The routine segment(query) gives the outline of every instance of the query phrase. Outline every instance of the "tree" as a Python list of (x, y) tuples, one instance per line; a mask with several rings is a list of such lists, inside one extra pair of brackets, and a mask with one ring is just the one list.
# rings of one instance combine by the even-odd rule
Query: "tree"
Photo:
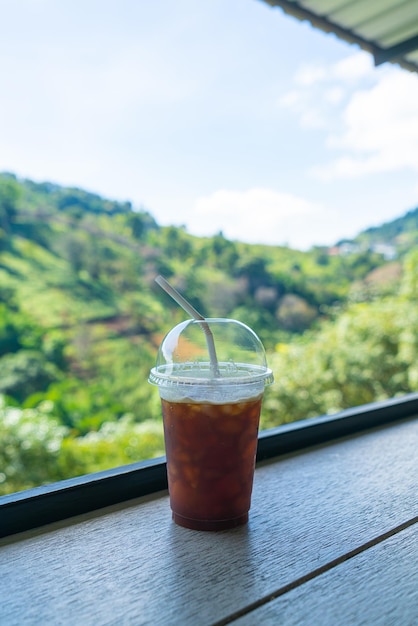
[(77, 273), (83, 268), (84, 260), (87, 250), (87, 246), (85, 242), (81, 240), (79, 236), (70, 232), (62, 238), (61, 244), (64, 254), (74, 271)]
[(265, 286), (270, 286), (275, 283), (272, 277), (267, 270), (267, 263), (265, 259), (260, 257), (254, 257), (242, 263), (237, 269), (236, 272), (236, 277), (244, 277), (248, 280), (249, 293), (253, 296), (258, 287)]
[(162, 229), (162, 245), (168, 258), (179, 258), (184, 260), (191, 255), (193, 247), (190, 240), (190, 236), (181, 228), (172, 226)]
[(416, 249), (410, 252), (406, 257), (404, 263), (404, 274), (401, 287), (401, 291), (402, 295), (412, 301), (418, 301), (418, 250)]
[(6, 232), (10, 232), (13, 223), (17, 214), (17, 207), (20, 196), (20, 187), (14, 179), (10, 178), (0, 178), (0, 227)]
[(358, 303), (350, 305), (333, 320), (324, 322), (316, 334), (311, 333), (292, 344), (279, 344), (269, 359), (279, 384), (270, 390), (264, 406), (263, 427), (313, 416), (337, 412), (344, 409), (418, 390), (418, 337), (416, 331), (418, 327), (418, 310), (412, 301), (398, 297), (392, 297), (369, 303)]
[(51, 382), (59, 378), (59, 372), (55, 366), (47, 361), (44, 355), (40, 352), (32, 350), (20, 350), (15, 353), (7, 354), (0, 359), (0, 367), (2, 374), (0, 378), (0, 393), (6, 394), (11, 396), (19, 402), (23, 402), (27, 397), (39, 391), (45, 390)]
[(295, 294), (286, 294), (280, 301), (276, 315), (281, 327), (287, 330), (299, 332), (308, 328), (318, 315), (316, 309), (309, 305), (306, 300)]
[(13, 312), (9, 310), (5, 304), (0, 304), (0, 356), (12, 352), (16, 352), (21, 347), (20, 336), (20, 328), (15, 324)]

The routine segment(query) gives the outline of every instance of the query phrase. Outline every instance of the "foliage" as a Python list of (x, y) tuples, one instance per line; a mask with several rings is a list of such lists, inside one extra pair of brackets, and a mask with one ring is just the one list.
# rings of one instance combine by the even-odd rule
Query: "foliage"
[(302, 331), (309, 327), (317, 315), (315, 309), (308, 304), (304, 299), (299, 296), (292, 294), (287, 294), (281, 299), (277, 314), (278, 320), (285, 329), (296, 331)]
[(41, 403), (37, 409), (24, 409), (7, 405), (4, 398), (0, 396), (0, 421), (2, 425), (0, 432), (0, 494), (5, 494), (65, 478), (66, 476), (59, 464), (60, 453), (63, 439), (67, 431), (51, 414), (53, 406), (49, 403)]
[(119, 465), (135, 462), (164, 454), (162, 423), (148, 420), (140, 424), (134, 422), (130, 415), (126, 415), (117, 422), (108, 422), (97, 432), (92, 432), (84, 437), (73, 437), (70, 432), (56, 417), (53, 403), (44, 401), (35, 408), (25, 409), (7, 405), (4, 397), (0, 396), (0, 421), (2, 425), (0, 432), (0, 495), (56, 481), (94, 471), (98, 471)]
[(36, 392), (45, 390), (49, 384), (58, 379), (59, 373), (53, 364), (48, 362), (42, 353), (34, 350), (22, 350), (14, 353), (7, 354), (0, 359), (0, 367), (2, 374), (0, 380), (0, 393), (8, 394), (20, 402), (24, 401), (26, 397)]
[(403, 240), (405, 242), (404, 236), (409, 237), (412, 244), (413, 236), (418, 234), (418, 207), (408, 212), (403, 216), (394, 220), (385, 223), (377, 227), (370, 228), (366, 230), (357, 237), (357, 240), (364, 242), (382, 242), (398, 244), (402, 247)]
[[(18, 179), (13, 174), (0, 174), (0, 393), (6, 395), (0, 410), (0, 474), (2, 494), (163, 453), (160, 403), (157, 390), (146, 382), (161, 339), (171, 327), (184, 319), (184, 312), (153, 283), (157, 273), (163, 273), (207, 317), (233, 317), (251, 326), (263, 340), (277, 383), (267, 390), (262, 415), (263, 428), (324, 413), (418, 389), (418, 266), (416, 210), (379, 230), (359, 235), (352, 253), (335, 255), (323, 247), (304, 252), (281, 246), (251, 245), (227, 240), (222, 233), (203, 238), (193, 237), (182, 227), (160, 227), (144, 208), (134, 209), (130, 203), (112, 201), (79, 189)], [(384, 240), (387, 234), (400, 254), (396, 261), (388, 261), (368, 244)]]
[(127, 415), (118, 421), (104, 423), (98, 432), (93, 431), (82, 437), (64, 439), (60, 460), (60, 464), (64, 467), (67, 474), (72, 476), (106, 469), (151, 458), (163, 456), (164, 452), (164, 445), (163, 430), (161, 421), (148, 420), (139, 424), (134, 421), (131, 416)]
[[(334, 413), (347, 408), (400, 395), (418, 390), (418, 311), (413, 299), (401, 295), (377, 300), (371, 303), (355, 303), (350, 305), (333, 320), (323, 323), (317, 333), (308, 334), (300, 341), (290, 344), (279, 344), (270, 359), (277, 383), (266, 397), (263, 414), (262, 425), (268, 427), (282, 423), (328, 413)], [(411, 266), (404, 276), (404, 284), (409, 286), (417, 268)]]
[(20, 187), (14, 178), (9, 176), (3, 176), (0, 180), (0, 229), (7, 233), (11, 231), (17, 215), (17, 211), (20, 194)]

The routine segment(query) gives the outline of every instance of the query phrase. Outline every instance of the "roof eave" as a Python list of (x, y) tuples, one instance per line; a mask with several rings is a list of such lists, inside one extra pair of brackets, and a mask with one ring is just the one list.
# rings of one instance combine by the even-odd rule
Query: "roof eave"
[(373, 55), (375, 65), (377, 66), (387, 62), (395, 63), (405, 69), (414, 72), (418, 72), (418, 64), (407, 60), (402, 56), (417, 49), (418, 47), (418, 36), (413, 37), (406, 41), (389, 48), (383, 48), (378, 46), (374, 43), (363, 38), (352, 31), (344, 28), (332, 22), (325, 17), (316, 14), (300, 6), (296, 1), (282, 0), (261, 0), (274, 8), (281, 8), (285, 13), (302, 21), (308, 21), (315, 28), (317, 28), (327, 33), (333, 33), (339, 38), (351, 44), (356, 44), (362, 49)]

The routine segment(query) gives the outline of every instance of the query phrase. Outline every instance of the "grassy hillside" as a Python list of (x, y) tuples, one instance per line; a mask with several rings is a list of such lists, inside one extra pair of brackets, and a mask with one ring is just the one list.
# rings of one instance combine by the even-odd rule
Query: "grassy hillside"
[[(162, 336), (186, 315), (154, 284), (154, 277), (161, 272), (206, 315), (232, 317), (250, 325), (263, 339), (278, 382), (267, 393), (261, 421), (264, 427), (329, 411), (418, 388), (416, 372), (416, 268), (415, 239), (409, 247), (405, 236), (397, 258), (389, 260), (366, 245), (348, 254), (332, 254), (320, 247), (304, 253), (284, 247), (253, 245), (227, 240), (221, 233), (211, 238), (195, 238), (181, 228), (159, 226), (149, 213), (81, 190), (17, 179), (11, 174), (0, 174), (0, 393), (3, 397), (0, 414), (4, 427), (0, 442), (0, 490), (6, 492), (163, 453), (159, 399), (156, 390), (146, 382)], [(397, 220), (396, 231), (410, 233), (412, 212)], [(382, 232), (391, 231), (386, 223)]]
[(383, 224), (379, 226), (370, 228), (366, 230), (357, 237), (357, 241), (370, 245), (382, 243), (393, 245), (399, 255), (413, 247), (418, 245), (418, 207), (404, 215), (392, 221)]

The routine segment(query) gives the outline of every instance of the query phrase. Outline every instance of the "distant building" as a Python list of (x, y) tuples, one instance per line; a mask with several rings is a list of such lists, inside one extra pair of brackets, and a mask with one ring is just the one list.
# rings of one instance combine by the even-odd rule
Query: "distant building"
[(329, 248), (328, 247), (327, 253), (331, 256), (345, 256), (367, 251), (374, 252), (383, 256), (385, 260), (393, 260), (396, 258), (397, 254), (395, 246), (391, 244), (382, 242), (371, 244), (368, 248), (352, 241), (345, 241)]
[(329, 248), (328, 247), (327, 254), (331, 256), (337, 256), (340, 254), (338, 246), (334, 246)]
[(357, 253), (361, 251), (360, 245), (354, 242), (347, 242), (349, 241), (340, 243), (335, 246), (328, 248), (328, 254), (332, 256), (338, 256), (342, 255), (343, 256)]
[(343, 242), (338, 246), (340, 251), (341, 256), (342, 255), (346, 255), (355, 254), (361, 251), (360, 245), (354, 242)]
[(383, 256), (387, 260), (391, 260), (395, 259), (397, 255), (395, 246), (387, 243), (377, 243), (371, 245), (370, 249), (374, 252)]

